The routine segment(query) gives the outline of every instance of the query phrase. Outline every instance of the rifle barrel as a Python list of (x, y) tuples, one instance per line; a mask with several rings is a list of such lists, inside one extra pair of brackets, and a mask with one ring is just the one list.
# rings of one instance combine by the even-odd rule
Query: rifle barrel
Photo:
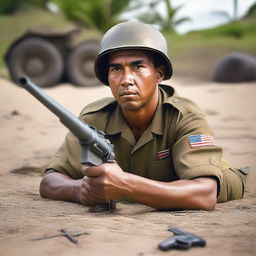
[(112, 160), (114, 159), (114, 153), (112, 149), (108, 143), (103, 139), (99, 137), (97, 132), (91, 129), (87, 124), (83, 122), (78, 118), (53, 99), (49, 96), (41, 89), (26, 77), (21, 77), (18, 82), (29, 92), (36, 98), (52, 112), (59, 117), (60, 121), (78, 138), (81, 144), (85, 144), (91, 146), (97, 145), (97, 146), (102, 152), (102, 156)]

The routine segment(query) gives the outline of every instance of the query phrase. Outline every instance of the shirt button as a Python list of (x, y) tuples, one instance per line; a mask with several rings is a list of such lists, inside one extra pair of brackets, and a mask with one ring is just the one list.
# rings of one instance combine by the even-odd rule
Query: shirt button
[(177, 103), (179, 100), (175, 98), (172, 100), (174, 103)]

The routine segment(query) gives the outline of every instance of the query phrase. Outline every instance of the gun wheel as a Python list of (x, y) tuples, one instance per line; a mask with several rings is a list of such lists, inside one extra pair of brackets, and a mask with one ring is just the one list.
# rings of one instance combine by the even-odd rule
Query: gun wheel
[(96, 41), (88, 41), (79, 45), (71, 51), (67, 59), (67, 77), (70, 82), (77, 86), (92, 86), (99, 85), (100, 83), (98, 79), (96, 78), (94, 70), (94, 62), (98, 54), (99, 50), (99, 43)]
[(59, 82), (63, 74), (64, 66), (63, 60), (61, 54), (55, 46), (47, 41), (41, 38), (30, 37), (22, 40), (15, 45), (10, 51), (7, 58), (7, 64), (10, 74), (10, 78), (16, 83), (20, 76), (26, 76), (30, 78), (33, 82), (37, 84), (41, 87), (49, 87), (54, 85)]

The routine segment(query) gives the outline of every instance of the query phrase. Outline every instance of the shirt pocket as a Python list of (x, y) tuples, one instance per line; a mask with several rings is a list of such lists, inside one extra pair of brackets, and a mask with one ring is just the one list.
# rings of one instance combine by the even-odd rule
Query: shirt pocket
[(172, 160), (171, 158), (167, 158), (162, 160), (152, 161), (147, 164), (147, 174), (148, 178), (153, 180), (166, 182), (171, 181), (179, 179), (178, 178), (176, 174), (174, 169)]

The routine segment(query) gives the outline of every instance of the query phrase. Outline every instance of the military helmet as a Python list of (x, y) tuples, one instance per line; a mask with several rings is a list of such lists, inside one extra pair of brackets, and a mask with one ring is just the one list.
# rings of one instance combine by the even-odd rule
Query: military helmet
[(98, 79), (104, 84), (108, 85), (108, 57), (109, 53), (120, 50), (133, 49), (140, 50), (144, 50), (148, 51), (152, 53), (156, 56), (157, 62), (165, 66), (164, 80), (171, 78), (173, 72), (171, 63), (168, 57), (167, 48), (167, 44), (166, 40), (160, 31), (159, 31), (151, 25), (133, 21), (129, 21), (120, 23), (114, 26), (105, 33), (101, 41), (100, 51), (96, 59), (95, 64), (95, 73)]

